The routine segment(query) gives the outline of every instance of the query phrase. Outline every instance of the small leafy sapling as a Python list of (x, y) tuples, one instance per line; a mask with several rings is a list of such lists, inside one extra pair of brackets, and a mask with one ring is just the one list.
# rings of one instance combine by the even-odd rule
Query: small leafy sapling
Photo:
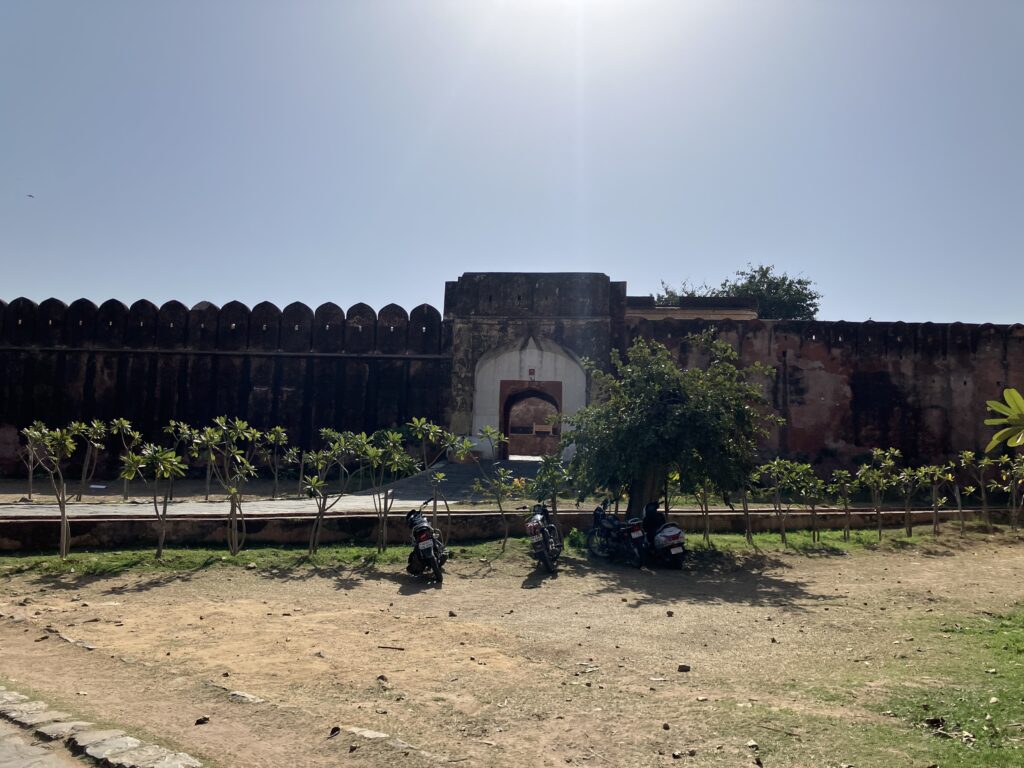
[(938, 536), (940, 531), (939, 507), (946, 503), (946, 498), (942, 495), (944, 488), (955, 486), (955, 477), (952, 465), (927, 465), (917, 468), (920, 486), (929, 488), (932, 513), (933, 535)]
[(488, 444), (492, 458), (489, 468), (485, 466), (478, 456), (474, 455), (477, 465), (482, 477), (474, 485), (474, 490), (484, 493), (494, 498), (503, 524), (504, 530), (501, 551), (505, 553), (510, 532), (510, 521), (504, 509), (504, 503), (511, 495), (516, 487), (516, 479), (511, 469), (498, 467), (499, 462), (495, 457), (499, 455), (501, 445), (508, 443), (508, 437), (492, 426), (484, 426), (478, 433), (478, 439)]
[(914, 498), (922, 484), (923, 478), (918, 468), (907, 467), (899, 470), (895, 477), (895, 486), (903, 498), (905, 534), (910, 539), (913, 535), (913, 524), (912, 507)]
[[(119, 437), (122, 447), (121, 458), (123, 465), (126, 456), (132, 453), (141, 440), (141, 433), (133, 428), (130, 422), (123, 418), (116, 418), (110, 422), (110, 434)], [(123, 501), (128, 501), (130, 493), (130, 478), (125, 477), (123, 472), (121, 476), (123, 481), (122, 493)]]
[(161, 560), (165, 543), (167, 527), (167, 512), (171, 483), (174, 478), (185, 476), (186, 465), (183, 459), (174, 448), (166, 448), (153, 444), (144, 444), (138, 451), (130, 450), (122, 456), (122, 468), (121, 475), (126, 481), (141, 478), (150, 489), (151, 499), (158, 526), (158, 538), (155, 558)]
[(828, 493), (841, 504), (844, 514), (844, 520), (843, 537), (844, 541), (849, 541), (851, 526), (851, 511), (850, 507), (851, 497), (858, 487), (858, 481), (848, 470), (842, 469), (833, 470), (828, 488)]
[(287, 432), (282, 426), (276, 426), (271, 428), (264, 433), (264, 440), (261, 451), (261, 457), (270, 470), (273, 477), (272, 498), (277, 499), (279, 491), (279, 475), (282, 464), (286, 463), (287, 453)]
[(876, 448), (871, 451), (871, 458), (859, 467), (856, 474), (856, 479), (861, 486), (869, 490), (876, 519), (878, 538), (881, 542), (883, 529), (882, 508), (885, 492), (893, 487), (896, 481), (897, 469), (897, 462), (901, 456), (901, 452), (897, 448), (881, 449)]
[[(200, 457), (200, 453), (196, 449), (195, 445), (198, 435), (198, 431), (185, 422), (172, 419), (163, 430), (171, 439), (171, 448), (177, 454), (182, 456), (187, 466), (187, 456)], [(207, 469), (206, 473), (205, 500), (209, 501), (212, 470), (212, 455), (201, 456), (206, 463)], [(169, 479), (169, 499), (174, 500), (174, 476)]]
[(988, 533), (993, 532), (993, 525), (989, 508), (988, 489), (988, 478), (996, 464), (995, 460), (987, 456), (979, 458), (974, 451), (961, 451), (958, 456), (959, 467), (964, 474), (968, 476), (979, 492), (982, 510), (982, 517)]
[(388, 543), (388, 526), (389, 514), (395, 500), (394, 491), (386, 486), (401, 478), (413, 474), (419, 469), (419, 464), (405, 449), (401, 433), (391, 430), (381, 430), (355, 443), (362, 468), (369, 472), (371, 493), (378, 522), (378, 536), (377, 547), (379, 552), (386, 551)]
[(227, 494), (229, 503), (229, 514), (227, 522), (227, 539), (230, 554), (234, 557), (242, 550), (246, 536), (246, 525), (243, 508), (243, 495), (245, 484), (257, 474), (254, 459), (262, 446), (263, 433), (252, 427), (244, 420), (219, 416), (211, 426), (201, 430), (194, 444), (199, 455), (210, 455), (212, 475)]
[(103, 421), (94, 420), (88, 423), (80, 422), (72, 422), (69, 426), (69, 430), (72, 437), (81, 441), (85, 448), (80, 481), (76, 495), (76, 501), (81, 501), (86, 488), (93, 478), (98, 464), (100, 454), (104, 448), (104, 441), (108, 433), (107, 425)]
[[(439, 426), (422, 417), (414, 417), (406, 426), (409, 434), (418, 444), (422, 470), (428, 471), (446, 452), (445, 440), (447, 433)], [(440, 491), (440, 484), (444, 477), (443, 473), (434, 472), (431, 477), (432, 499), (432, 524), (436, 529), (437, 525), (438, 502)]]
[(810, 510), (812, 542), (816, 543), (820, 541), (820, 534), (818, 528), (817, 508), (826, 496), (827, 490), (826, 483), (816, 475), (812, 467), (808, 464), (800, 464), (796, 471), (795, 482), (799, 494), (803, 502)]
[(780, 537), (784, 546), (788, 546), (786, 527), (790, 502), (784, 503), (783, 497), (789, 495), (796, 491), (801, 465), (793, 461), (777, 458), (762, 465), (756, 470), (762, 486), (770, 493), (774, 509), (779, 523)]
[(65, 474), (67, 463), (76, 450), (76, 443), (71, 429), (48, 428), (36, 421), (33, 425), (23, 430), (26, 440), (30, 440), (37, 448), (40, 467), (47, 473), (51, 482), (51, 487), (60, 512), (59, 557), (64, 561), (70, 553), (70, 529), (67, 511), (69, 496)]
[(33, 501), (35, 471), (41, 467), (41, 453), (43, 449), (41, 443), (41, 436), (46, 430), (45, 424), (40, 421), (34, 421), (31, 426), (21, 431), (25, 440), (25, 444), (19, 448), (18, 454), (27, 471), (28, 487), (27, 499)]
[(1021, 497), (1024, 490), (1024, 454), (1013, 458), (1003, 454), (996, 462), (995, 477), (989, 482), (989, 489), (993, 491), (1006, 494), (1012, 532), (1016, 532), (1019, 527), (1019, 516), (1021, 505)]
[[(354, 436), (352, 432), (340, 432), (325, 428), (320, 431), (325, 446), (320, 451), (313, 451), (306, 454), (306, 465), (311, 471), (301, 479), (306, 492), (315, 501), (317, 512), (310, 535), (308, 554), (312, 557), (317, 553), (326, 513), (347, 493), (352, 477), (351, 465), (356, 459)], [(338, 481), (332, 485), (330, 480), (331, 472), (336, 469), (338, 473)]]

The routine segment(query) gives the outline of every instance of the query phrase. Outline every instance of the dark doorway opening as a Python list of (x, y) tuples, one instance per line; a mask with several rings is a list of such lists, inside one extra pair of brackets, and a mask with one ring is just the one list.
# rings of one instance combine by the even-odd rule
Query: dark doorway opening
[(504, 455), (541, 456), (557, 452), (560, 435), (560, 407), (561, 382), (506, 382), (502, 381), (502, 431), (510, 438)]

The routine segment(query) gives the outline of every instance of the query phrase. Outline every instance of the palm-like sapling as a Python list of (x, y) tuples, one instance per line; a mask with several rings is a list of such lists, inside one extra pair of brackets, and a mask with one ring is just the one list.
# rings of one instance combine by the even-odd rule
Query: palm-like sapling
[(158, 526), (158, 539), (155, 558), (162, 559), (167, 527), (167, 510), (172, 480), (185, 474), (186, 464), (174, 448), (163, 448), (154, 444), (144, 444), (138, 452), (131, 450), (122, 456), (122, 468), (121, 477), (128, 481), (140, 476), (146, 484), (151, 486), (151, 499)]
[(76, 496), (76, 501), (81, 501), (86, 486), (90, 483), (95, 473), (100, 454), (104, 448), (104, 441), (108, 432), (106, 424), (98, 419), (89, 423), (73, 422), (69, 427), (70, 434), (83, 442), (85, 450), (80, 481)]
[(25, 439), (25, 444), (19, 448), (19, 457), (26, 467), (28, 483), (28, 500), (32, 502), (34, 490), (34, 475), (36, 470), (40, 468), (42, 446), (40, 442), (42, 433), (46, 428), (44, 423), (40, 421), (34, 421), (29, 428), (22, 430), (22, 435)]
[[(134, 429), (129, 421), (123, 418), (118, 418), (111, 421), (110, 426), (110, 433), (119, 437), (122, 445), (121, 461), (125, 465), (125, 458), (134, 451), (141, 439), (141, 433)], [(131, 478), (125, 476), (122, 471), (123, 489), (123, 500), (128, 502), (130, 489), (129, 485)]]
[(211, 459), (211, 472), (226, 493), (230, 504), (227, 529), (228, 549), (233, 556), (237, 555), (244, 545), (246, 534), (246, 524), (242, 506), (244, 486), (257, 473), (253, 461), (262, 444), (263, 434), (243, 420), (225, 417), (219, 417), (214, 420), (213, 426), (204, 428), (196, 439), (195, 446), (200, 455), (209, 455)]
[(64, 472), (68, 461), (76, 449), (74, 437), (71, 429), (47, 429), (40, 421), (22, 431), (25, 437), (36, 445), (38, 450), (39, 466), (48, 474), (60, 514), (59, 555), (62, 561), (68, 557), (70, 550), (70, 529), (67, 510), (69, 496)]
[(901, 457), (901, 452), (896, 448), (882, 449), (874, 448), (871, 453), (871, 457), (868, 462), (860, 466), (856, 474), (856, 479), (861, 486), (867, 488), (871, 494), (872, 504), (875, 513), (879, 542), (882, 538), (882, 506), (885, 492), (895, 484), (897, 471), (896, 462)]
[(850, 541), (851, 517), (850, 503), (851, 497), (858, 487), (858, 482), (848, 470), (838, 469), (833, 471), (828, 489), (829, 494), (841, 504), (844, 512), (844, 520), (843, 537), (844, 541)]

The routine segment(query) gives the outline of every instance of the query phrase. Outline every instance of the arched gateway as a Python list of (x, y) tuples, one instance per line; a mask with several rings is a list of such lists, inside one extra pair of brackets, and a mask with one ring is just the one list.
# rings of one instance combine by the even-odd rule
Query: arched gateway
[[(477, 363), (474, 380), (473, 411), (473, 435), (486, 426), (496, 427), (510, 438), (505, 451), (506, 455), (540, 456), (555, 452), (560, 441), (560, 417), (571, 415), (586, 404), (586, 373), (575, 355), (551, 340), (530, 336), (514, 344), (485, 353)], [(488, 453), (488, 446), (480, 445), (481, 452)]]

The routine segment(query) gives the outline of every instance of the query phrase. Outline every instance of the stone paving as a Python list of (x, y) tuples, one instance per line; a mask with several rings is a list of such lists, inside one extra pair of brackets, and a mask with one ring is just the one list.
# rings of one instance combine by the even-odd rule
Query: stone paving
[(64, 768), (81, 765), (69, 752), (91, 758), (92, 764), (100, 764), (114, 768), (202, 768), (202, 763), (186, 753), (174, 752), (157, 745), (147, 744), (118, 730), (96, 728), (93, 723), (75, 720), (69, 714), (50, 709), (45, 702), (31, 700), (26, 696), (0, 686), (0, 717), (10, 723), (0, 722), (0, 768)]
[(67, 753), (59, 743), (38, 743), (38, 738), (33, 736), (31, 732), (0, 721), (0, 768), (81, 768), (82, 764)]

